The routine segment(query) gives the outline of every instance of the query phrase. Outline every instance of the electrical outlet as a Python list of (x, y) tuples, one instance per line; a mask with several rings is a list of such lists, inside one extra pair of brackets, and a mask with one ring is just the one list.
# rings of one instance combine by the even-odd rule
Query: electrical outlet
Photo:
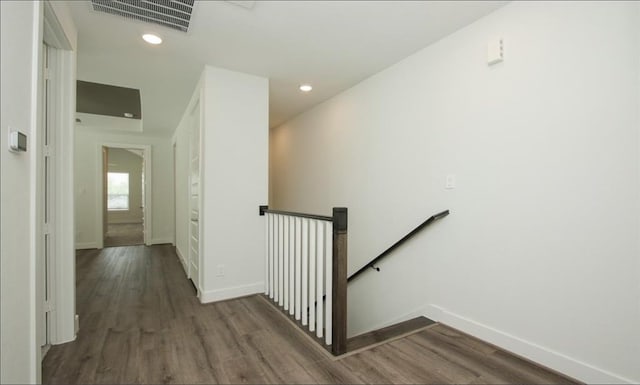
[(215, 274), (219, 277), (223, 277), (224, 275), (224, 268), (225, 266), (221, 264), (217, 266), (217, 274)]
[(456, 177), (454, 174), (450, 174), (446, 176), (445, 187), (447, 189), (454, 189), (456, 186)]

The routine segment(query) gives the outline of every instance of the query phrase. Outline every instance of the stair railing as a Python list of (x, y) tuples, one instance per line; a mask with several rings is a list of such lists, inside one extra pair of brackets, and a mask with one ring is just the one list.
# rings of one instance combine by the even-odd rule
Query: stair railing
[(265, 206), (260, 206), (260, 215), (266, 215), (265, 296), (275, 304), (299, 326), (335, 355), (346, 353), (347, 327), (347, 208), (334, 207), (332, 217), (309, 214), (272, 210)]
[(325, 216), (268, 209), (268, 206), (260, 206), (260, 216), (266, 216), (265, 296), (295, 323), (335, 356), (347, 353), (347, 284), (371, 268), (380, 271), (376, 264), (404, 243), (435, 221), (449, 215), (449, 209), (430, 217), (353, 274), (347, 277), (347, 251), (348, 209), (341, 207), (333, 208), (333, 216)]
[(366, 271), (370, 268), (380, 272), (380, 268), (376, 266), (378, 262), (387, 256), (400, 246), (432, 223), (437, 220), (445, 217), (449, 214), (449, 210), (445, 210), (430, 217), (398, 241), (392, 245), (368, 263), (354, 273), (348, 277), (348, 282), (353, 280)]

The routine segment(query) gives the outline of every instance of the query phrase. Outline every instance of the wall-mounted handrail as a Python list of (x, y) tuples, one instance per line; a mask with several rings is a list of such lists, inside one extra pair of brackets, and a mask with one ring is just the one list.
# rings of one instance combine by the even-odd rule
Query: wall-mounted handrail
[(371, 268), (379, 271), (379, 268), (375, 266), (377, 262), (384, 258), (401, 245), (436, 220), (443, 218), (449, 215), (449, 210), (445, 210), (432, 216), (426, 220), (406, 235), (364, 266), (350, 276), (349, 276), (347, 281), (351, 281), (361, 274), (365, 272), (367, 269)]

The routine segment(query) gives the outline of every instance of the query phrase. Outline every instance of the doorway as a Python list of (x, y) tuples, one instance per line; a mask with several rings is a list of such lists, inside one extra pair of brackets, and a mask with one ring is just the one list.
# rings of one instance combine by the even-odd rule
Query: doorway
[(113, 247), (149, 244), (150, 222), (149, 216), (150, 210), (149, 177), (150, 173), (149, 148), (145, 145), (102, 144), (100, 149), (101, 155), (101, 178), (97, 178), (102, 182), (101, 191), (101, 238), (103, 242), (103, 247)]

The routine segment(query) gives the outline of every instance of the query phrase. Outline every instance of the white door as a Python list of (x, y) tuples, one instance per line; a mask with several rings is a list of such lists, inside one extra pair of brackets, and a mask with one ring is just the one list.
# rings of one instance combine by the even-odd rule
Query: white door
[(143, 243), (148, 246), (150, 245), (149, 238), (150, 240), (150, 235), (147, 230), (146, 205), (147, 207), (146, 200), (146, 191), (145, 193), (146, 177), (145, 173), (147, 160), (146, 157), (146, 151), (142, 151), (141, 179), (141, 205), (140, 207), (142, 215), (143, 235)]
[(40, 186), (39, 190), (41, 227), (40, 240), (38, 269), (41, 288), (40, 295), (42, 309), (39, 323), (40, 327), (39, 342), (42, 347), (49, 346), (51, 339), (51, 313), (53, 309), (52, 291), (53, 285), (54, 241), (54, 205), (53, 194), (55, 187), (54, 163), (55, 159), (53, 151), (54, 147), (54, 133), (51, 128), (52, 98), (49, 64), (51, 55), (50, 48), (44, 43), (43, 48), (43, 105), (41, 126), (39, 134), (41, 141), (41, 151), (39, 181)]
[(191, 127), (190, 154), (189, 158), (190, 162), (189, 204), (190, 214), (189, 241), (189, 277), (193, 282), (197, 290), (200, 290), (199, 282), (200, 272), (200, 208), (201, 207), (200, 200), (200, 106), (198, 102), (191, 112)]

